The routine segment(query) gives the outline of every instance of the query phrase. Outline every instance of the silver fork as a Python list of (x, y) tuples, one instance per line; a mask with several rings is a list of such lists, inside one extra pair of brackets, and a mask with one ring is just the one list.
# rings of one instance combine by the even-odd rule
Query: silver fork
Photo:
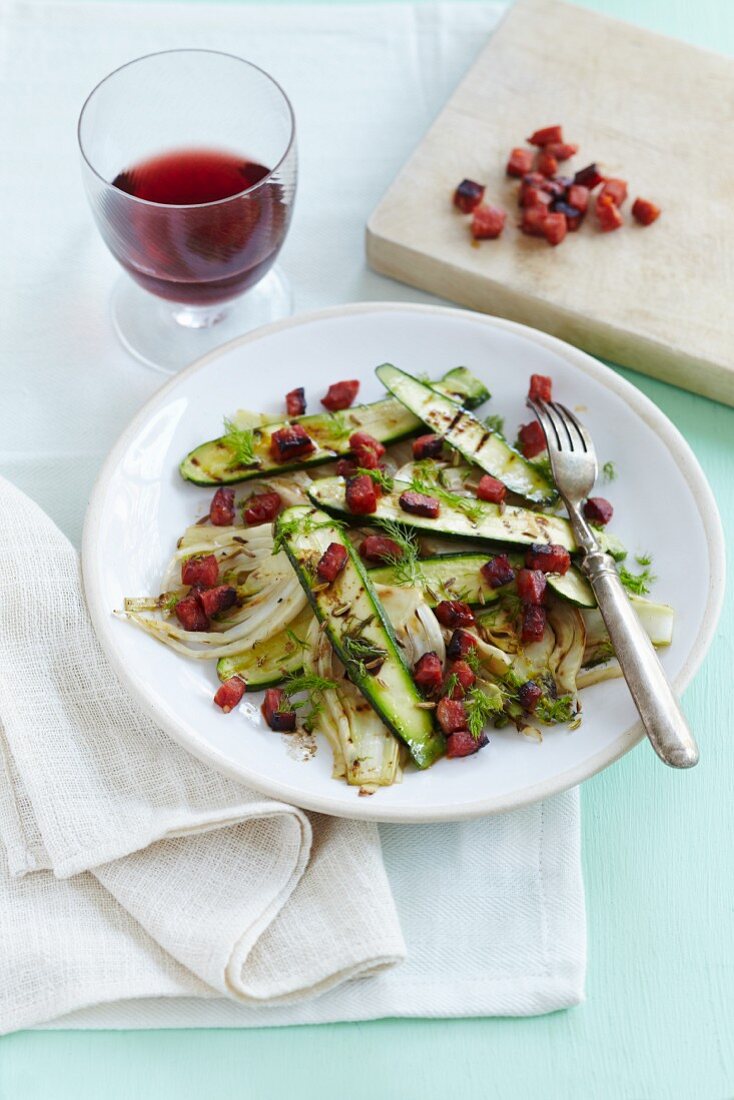
[(528, 399), (528, 404), (536, 416), (545, 434), (554, 478), (569, 515), (576, 540), (583, 553), (580, 568), (590, 582), (617, 658), (648, 737), (659, 757), (669, 766), (688, 769), (698, 763), (699, 751), (676, 697), (647, 635), (642, 627), (620, 580), (612, 558), (602, 551), (580, 508), (596, 481), (598, 467), (594, 447), (589, 434), (573, 413), (559, 403)]

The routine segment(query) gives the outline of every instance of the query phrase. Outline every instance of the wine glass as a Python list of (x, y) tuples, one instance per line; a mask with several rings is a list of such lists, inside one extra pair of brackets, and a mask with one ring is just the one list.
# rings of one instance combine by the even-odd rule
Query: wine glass
[(235, 335), (292, 313), (292, 295), (286, 278), (274, 264), (289, 226), (296, 189), (297, 159), (293, 110), (283, 90), (265, 71), (239, 57), (211, 50), (183, 49), (152, 54), (129, 62), (103, 79), (86, 99), (77, 125), (84, 181), (94, 218), (106, 244), (126, 272), (112, 294), (114, 328), (125, 347), (146, 364), (171, 373)]

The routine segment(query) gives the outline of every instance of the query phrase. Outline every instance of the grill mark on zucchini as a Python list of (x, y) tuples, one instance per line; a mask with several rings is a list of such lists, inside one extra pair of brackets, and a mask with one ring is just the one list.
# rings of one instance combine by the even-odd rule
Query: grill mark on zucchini
[[(350, 678), (368, 703), (394, 735), (405, 742), (417, 767), (429, 767), (444, 752), (445, 742), (442, 734), (434, 728), (430, 714), (420, 708), (421, 697), (405, 662), (389, 621), (363, 565), (351, 544), (336, 525), (331, 525), (327, 514), (306, 506), (294, 506), (284, 511), (276, 522), (276, 538), (281, 542), (314, 611), (338, 656), (349, 672)], [(316, 585), (310, 564), (315, 563), (331, 542), (340, 542), (348, 551), (346, 566), (330, 585)], [(350, 612), (342, 617), (334, 615), (347, 602)], [(358, 639), (363, 643), (360, 648), (354, 644)], [(370, 659), (370, 648), (375, 655)]]
[(487, 430), (486, 426), (464, 409), (456, 413), (448, 400), (412, 376), (387, 363), (375, 369), (377, 376), (389, 391), (433, 431), (444, 436), (445, 440), (469, 461), (477, 465), (485, 472), (503, 482), (509, 490), (535, 503), (550, 503), (557, 498), (557, 490), (542, 470), (510, 446), (500, 433)]
[[(314, 505), (340, 518), (363, 524), (376, 520), (387, 519), (422, 533), (486, 543), (504, 543), (521, 547), (543, 542), (560, 544), (574, 554), (578, 549), (569, 521), (563, 517), (546, 515), (515, 506), (501, 506), (472, 499), (471, 504), (482, 517), (476, 523), (460, 509), (441, 502), (439, 516), (433, 519), (404, 512), (399, 505), (399, 496), (411, 486), (405, 482), (395, 481), (391, 493), (382, 495), (378, 500), (376, 512), (369, 517), (353, 515), (346, 506), (344, 478), (335, 477), (315, 480), (309, 490), (309, 496)], [(622, 560), (627, 552), (614, 534), (599, 530), (597, 534), (601, 548), (609, 553), (617, 560)]]
[[(376, 402), (355, 406), (336, 414), (325, 412), (276, 421), (252, 429), (256, 456), (255, 464), (244, 465), (233, 461), (233, 451), (223, 441), (223, 437), (200, 444), (182, 460), (179, 469), (183, 478), (201, 486), (214, 486), (240, 483), (254, 478), (311, 468), (331, 461), (349, 452), (349, 436), (356, 430), (363, 429), (385, 444), (394, 443), (417, 433), (422, 422), (394, 397), (389, 396)], [(435, 384), (437, 395), (455, 407), (462, 399), (466, 407), (475, 407), (489, 397), (488, 390), (465, 368), (454, 368)], [(287, 423), (300, 424), (318, 447), (312, 454), (279, 464), (274, 462), (269, 454), (270, 436)], [(346, 419), (351, 430), (346, 433), (340, 429)]]
[[(445, 599), (460, 599), (474, 606), (481, 606), (493, 602), (516, 590), (513, 583), (493, 590), (482, 577), (481, 568), (493, 554), (506, 553), (507, 547), (488, 548), (484, 554), (465, 553), (433, 555), (420, 559), (420, 566), (425, 578), (424, 596), (431, 607)], [(588, 582), (574, 565), (565, 575), (551, 573), (546, 575), (548, 587), (558, 596), (576, 606), (588, 608), (596, 607), (596, 601)], [(370, 569), (369, 576), (373, 583), (389, 585), (396, 584), (394, 566), (387, 565)], [(511, 553), (507, 556), (516, 571), (524, 566), (524, 556)]]

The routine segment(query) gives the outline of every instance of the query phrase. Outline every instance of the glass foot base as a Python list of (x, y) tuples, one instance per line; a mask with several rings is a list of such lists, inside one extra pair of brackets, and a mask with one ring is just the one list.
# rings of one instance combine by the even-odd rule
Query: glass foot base
[(148, 366), (167, 374), (175, 373), (211, 350), (242, 334), (265, 324), (292, 315), (293, 299), (290, 283), (276, 265), (259, 283), (239, 298), (205, 310), (191, 308), (164, 301), (145, 291), (126, 276), (122, 276), (114, 288), (111, 304), (113, 326), (123, 346), (134, 356)]

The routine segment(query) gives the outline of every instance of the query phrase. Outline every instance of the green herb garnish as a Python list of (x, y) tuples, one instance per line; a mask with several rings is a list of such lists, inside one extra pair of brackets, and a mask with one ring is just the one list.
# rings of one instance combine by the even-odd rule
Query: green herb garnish
[(477, 647), (471, 647), (467, 652), (464, 659), (474, 673), (478, 674), (481, 668), (481, 661)]
[(400, 547), (401, 554), (387, 557), (386, 562), (393, 570), (393, 580), (397, 585), (405, 587), (423, 587), (428, 583), (420, 563), (420, 550), (415, 533), (409, 528), (398, 522), (387, 519), (381, 519), (374, 522)]
[(569, 722), (576, 714), (574, 696), (567, 694), (554, 699), (545, 696), (540, 699), (535, 709), (534, 714), (540, 721), (551, 724), (560, 724)]
[(346, 666), (351, 680), (364, 679), (370, 672), (376, 672), (387, 656), (387, 651), (360, 633), (372, 620), (372, 615), (366, 620), (359, 624), (355, 630), (343, 636), (342, 643), (347, 657)]
[(498, 434), (502, 434), (504, 430), (504, 417), (498, 414), (488, 414), (483, 420), (483, 424), (491, 431)]
[(431, 475), (425, 477), (425, 471), (416, 462), (410, 487), (413, 491), (437, 498), (440, 501), (466, 515), (475, 526), (486, 513), (485, 505), (475, 498), (461, 496), (446, 489)]
[(617, 476), (616, 468), (614, 462), (608, 461), (603, 464), (602, 470), (603, 476), (605, 481), (610, 482), (615, 480)]
[(490, 695), (478, 686), (473, 686), (463, 701), (467, 717), (467, 727), (473, 738), (478, 739), (481, 735), (486, 724), (503, 710), (503, 701), (501, 692), (497, 690)]
[(638, 562), (645, 565), (639, 574), (634, 573), (622, 565), (617, 566), (620, 579), (623, 585), (630, 593), (643, 596), (649, 593), (651, 584), (657, 579), (647, 566), (650, 560), (644, 563), (638, 558)]
[(451, 673), (446, 682), (443, 689), (443, 695), (452, 698), (454, 692), (459, 686), (459, 679), (457, 673)]
[[(310, 673), (303, 673), (290, 676), (286, 681), (284, 688), (284, 694), (279, 709), (281, 711), (297, 710), (304, 707), (308, 707), (308, 712), (302, 718), (301, 724), (309, 733), (313, 728), (314, 722), (323, 709), (323, 695), (326, 691), (335, 689), (338, 685), (335, 681)], [(293, 698), (299, 695), (305, 695), (300, 699)]]
[(325, 432), (331, 441), (338, 443), (349, 437), (355, 429), (353, 424), (348, 421), (346, 412), (341, 410), (331, 414), (328, 422), (325, 428)]
[(357, 467), (356, 474), (364, 476), (369, 476), (371, 480), (387, 493), (392, 492), (394, 485), (394, 479), (388, 475), (383, 471), (379, 469), (370, 469), (361, 467)]
[(258, 460), (255, 451), (255, 434), (253, 429), (241, 429), (232, 421), (225, 418), (224, 423), (225, 433), (221, 440), (233, 454), (232, 466), (251, 466), (257, 464)]

